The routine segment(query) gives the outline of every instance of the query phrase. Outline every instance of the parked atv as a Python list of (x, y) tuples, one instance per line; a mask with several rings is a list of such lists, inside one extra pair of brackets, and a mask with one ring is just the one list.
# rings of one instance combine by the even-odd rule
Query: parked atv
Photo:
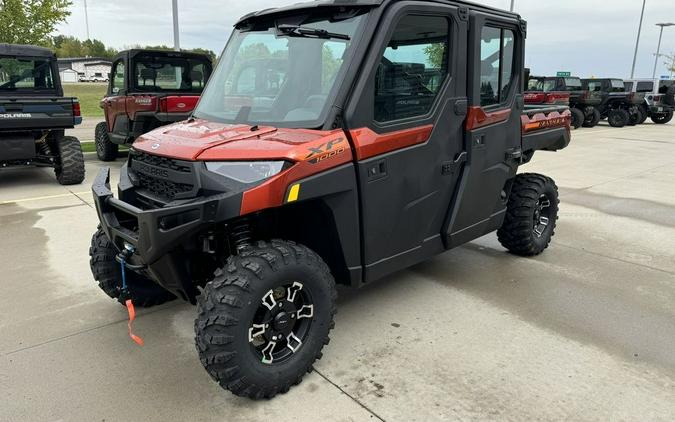
[(64, 97), (55, 56), (52, 51), (39, 47), (24, 45), (0, 44), (0, 168), (24, 166), (53, 167), (59, 184), (68, 185), (82, 183), (85, 175), (84, 159), (79, 141), (75, 137), (66, 136), (64, 131), (81, 123), (80, 104), (76, 98)]
[[(551, 241), (558, 216), (558, 191), (553, 179), (537, 173), (516, 173), (538, 151), (558, 151), (570, 143), (570, 113), (565, 105), (524, 110), (521, 101), (526, 24), (518, 15), (468, 2), (328, 1), (294, 5), (250, 14), (238, 21), (212, 78), (191, 118), (138, 137), (120, 174), (117, 199), (110, 189), (110, 170), (102, 169), (92, 187), (100, 225), (90, 249), (92, 271), (101, 288), (111, 297), (141, 305), (155, 305), (177, 297), (197, 304), (196, 345), (201, 362), (213, 379), (235, 394), (257, 399), (272, 397), (299, 383), (328, 344), (336, 310), (336, 282), (357, 288), (496, 230), (500, 243), (515, 255), (530, 256), (542, 253)], [(242, 78), (241, 69), (251, 62), (249, 75)]]
[(104, 109), (105, 121), (97, 125), (95, 131), (96, 150), (98, 158), (103, 161), (110, 161), (117, 158), (119, 145), (131, 144), (141, 135), (160, 126), (187, 119), (193, 110), (212, 71), (212, 64), (208, 55), (194, 53), (157, 50), (139, 50), (135, 49), (121, 52), (113, 59), (112, 70), (107, 93), (100, 105)]
[(524, 96), (526, 104), (540, 104), (555, 103), (556, 99), (566, 98), (572, 115), (572, 125), (575, 129), (581, 127), (594, 127), (601, 119), (600, 113), (596, 107), (601, 103), (601, 99), (597, 92), (591, 92), (584, 89), (580, 78), (576, 77), (561, 77), (557, 76), (541, 77), (531, 76), (528, 82), (528, 89)]
[(644, 94), (626, 92), (623, 80), (618, 79), (582, 79), (583, 89), (600, 96), (600, 103), (595, 106), (600, 115), (601, 119), (607, 119), (609, 124), (613, 127), (623, 127), (627, 125), (635, 125), (639, 123), (643, 117), (640, 107), (644, 99)]
[(644, 122), (648, 117), (656, 124), (665, 124), (672, 120), (675, 107), (675, 81), (661, 81), (653, 79), (637, 79), (624, 81), (626, 91), (645, 95), (644, 102), (639, 106), (642, 113), (640, 124)]

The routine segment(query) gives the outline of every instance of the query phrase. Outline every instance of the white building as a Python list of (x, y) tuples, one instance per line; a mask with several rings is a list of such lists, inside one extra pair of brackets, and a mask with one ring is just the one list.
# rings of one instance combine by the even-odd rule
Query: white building
[(59, 72), (60, 79), (62, 83), (73, 83), (78, 82), (78, 74), (75, 70), (71, 69), (64, 69)]
[(88, 79), (94, 78), (94, 77), (107, 79), (111, 69), (111, 61), (107, 59), (98, 57), (87, 57), (83, 58), (59, 58), (58, 63), (59, 71), (61, 75), (66, 70), (72, 70), (76, 72), (79, 79), (83, 78)]

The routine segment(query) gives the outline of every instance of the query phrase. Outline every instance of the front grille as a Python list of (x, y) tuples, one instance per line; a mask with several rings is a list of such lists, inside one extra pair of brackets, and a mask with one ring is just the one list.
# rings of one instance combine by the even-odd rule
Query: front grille
[(129, 166), (133, 173), (133, 181), (135, 186), (147, 191), (153, 195), (164, 199), (171, 200), (175, 199), (180, 196), (185, 197), (194, 190), (195, 184), (192, 163), (164, 157), (152, 155), (136, 151), (130, 153), (130, 164)]

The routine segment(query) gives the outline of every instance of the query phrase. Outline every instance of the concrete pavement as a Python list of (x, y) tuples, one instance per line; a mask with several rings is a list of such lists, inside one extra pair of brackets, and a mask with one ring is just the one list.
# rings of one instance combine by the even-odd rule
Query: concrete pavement
[(84, 117), (82, 123), (73, 129), (66, 130), (66, 135), (70, 136), (74, 136), (78, 138), (81, 142), (93, 141), (95, 137), (95, 128), (98, 123), (104, 121), (104, 117)]
[(508, 255), (492, 234), (357, 291), (341, 289), (335, 331), (315, 371), (289, 393), (269, 401), (255, 402), (238, 398), (219, 388), (200, 366), (193, 344), (194, 307), (176, 302), (141, 312), (135, 328), (147, 343), (141, 350), (127, 338), (125, 310), (100, 292), (89, 273), (87, 249), (97, 223), (88, 188), (100, 165), (96, 160), (87, 162), (87, 183), (69, 189), (56, 184), (50, 169), (23, 169), (0, 171), (0, 280), (0, 420), (107, 420), (347, 421), (544, 420), (672, 420), (675, 413), (675, 179), (675, 126), (644, 125), (616, 130), (605, 126), (575, 131), (571, 147), (558, 153), (539, 152), (523, 170), (542, 172), (556, 179), (561, 191), (560, 219), (551, 247), (539, 257), (528, 259)]

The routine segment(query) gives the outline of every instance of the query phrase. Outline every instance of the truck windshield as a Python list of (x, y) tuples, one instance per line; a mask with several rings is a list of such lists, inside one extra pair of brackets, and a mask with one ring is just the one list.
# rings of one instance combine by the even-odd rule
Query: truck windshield
[(251, 30), (235, 30), (222, 55), (214, 74), (195, 111), (194, 116), (223, 123), (256, 125), (265, 124), (280, 127), (320, 127), (340, 84), (355, 41), (354, 37), (363, 19), (363, 14), (347, 17), (311, 17), (298, 24), (290, 25), (279, 24), (257, 25)]
[(622, 80), (616, 79), (611, 79), (610, 82), (612, 89), (613, 92), (617, 92), (626, 90), (625, 89), (624, 83)]
[(165, 91), (193, 93), (201, 93), (211, 73), (211, 65), (210, 60), (184, 57), (169, 57), (145, 56), (141, 55), (134, 58), (134, 81), (136, 90), (146, 92), (161, 92)]
[(582, 84), (580, 79), (578, 78), (571, 77), (568, 77), (564, 78), (565, 85), (568, 91), (581, 90), (582, 88)]
[(0, 56), (0, 90), (6, 91), (13, 90), (49, 90), (54, 89), (54, 82), (52, 72), (52, 61), (48, 58), (37, 58), (6, 56)]

